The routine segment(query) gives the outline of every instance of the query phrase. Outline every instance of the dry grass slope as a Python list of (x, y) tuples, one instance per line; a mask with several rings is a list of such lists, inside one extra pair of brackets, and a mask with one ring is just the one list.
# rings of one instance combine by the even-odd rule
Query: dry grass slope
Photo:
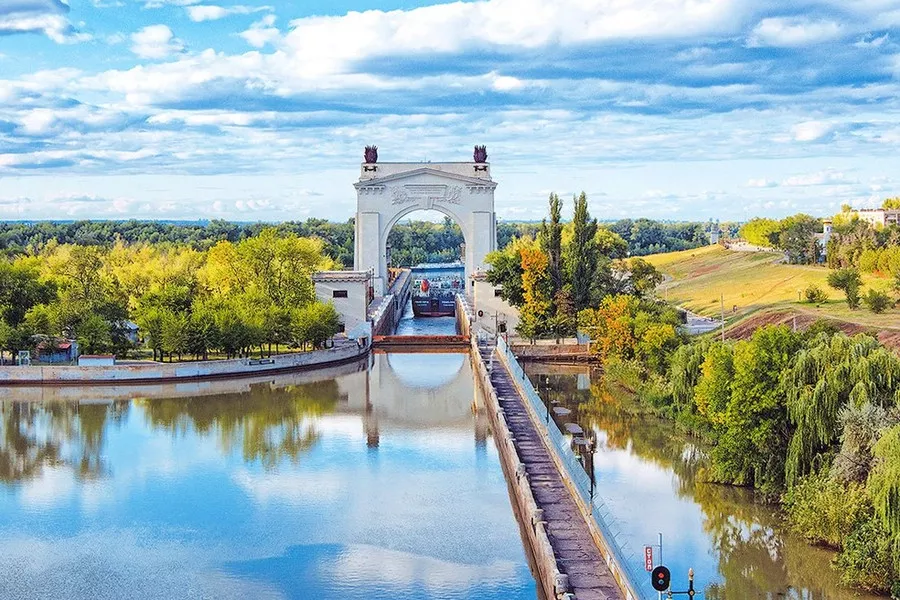
[[(657, 293), (667, 297), (669, 301), (706, 316), (718, 316), (720, 311), (720, 295), (724, 296), (726, 319), (733, 324), (759, 311), (789, 312), (810, 317), (831, 318), (877, 329), (900, 329), (900, 310), (892, 309), (878, 316), (863, 308), (851, 310), (847, 307), (842, 293), (827, 286), (828, 269), (820, 266), (783, 265), (780, 253), (766, 252), (734, 252), (718, 246), (709, 246), (693, 250), (648, 256), (647, 260), (669, 277)], [(829, 301), (818, 307), (805, 302), (798, 302), (798, 294), (814, 283), (829, 295)], [(890, 280), (864, 275), (864, 286), (886, 291), (890, 286)]]

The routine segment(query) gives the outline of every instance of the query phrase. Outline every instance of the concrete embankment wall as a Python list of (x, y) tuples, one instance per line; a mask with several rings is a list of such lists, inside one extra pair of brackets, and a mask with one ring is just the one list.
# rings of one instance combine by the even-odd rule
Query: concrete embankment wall
[(517, 454), (514, 441), (495, 391), (491, 383), (489, 374), (473, 337), (472, 342), (472, 357), (475, 368), (476, 382), (482, 392), (500, 458), (501, 465), (510, 488), (513, 501), (534, 562), (536, 580), (545, 598), (552, 599), (572, 597), (564, 592), (566, 578), (558, 569), (553, 549), (543, 522), (543, 512), (538, 506), (526, 477), (526, 471)]
[(137, 365), (122, 365), (98, 367), (54, 366), (0, 366), (0, 386), (21, 385), (68, 385), (133, 383), (222, 378), (227, 377), (242, 377), (325, 367), (330, 365), (353, 361), (369, 353), (370, 345), (360, 346), (355, 343), (344, 343), (334, 348), (309, 352), (279, 355), (264, 360), (243, 358), (239, 359), (185, 363), (152, 363)]
[[(642, 597), (639, 586), (633, 578), (629, 577), (627, 569), (620, 555), (611, 544), (616, 543), (612, 536), (608, 537), (603, 532), (595, 519), (593, 507), (587, 503), (568, 474), (568, 470), (561, 457), (555, 449), (556, 447), (545, 428), (539, 427), (538, 429), (545, 445), (550, 451), (550, 455), (565, 484), (588, 525), (591, 534), (606, 564), (627, 600), (638, 600)], [(521, 369), (513, 369), (506, 352), (499, 348), (496, 354), (508, 370), (512, 373)], [(543, 423), (542, 417), (537, 414), (529, 401), (525, 401), (524, 405), (527, 409), (533, 423)], [(511, 377), (522, 398), (525, 398), (527, 393), (520, 382), (516, 377)]]

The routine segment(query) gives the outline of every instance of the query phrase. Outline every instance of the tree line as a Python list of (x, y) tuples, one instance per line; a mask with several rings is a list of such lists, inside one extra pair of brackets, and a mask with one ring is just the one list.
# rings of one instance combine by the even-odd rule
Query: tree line
[[(205, 252), (221, 240), (236, 243), (259, 234), (264, 229), (274, 227), (280, 235), (294, 234), (300, 237), (313, 237), (322, 240), (324, 254), (346, 270), (354, 267), (354, 223), (352, 219), (344, 222), (333, 222), (322, 219), (310, 218), (305, 221), (292, 221), (271, 225), (263, 223), (237, 223), (220, 220), (204, 222), (175, 222), (128, 220), (123, 221), (21, 222), (0, 222), (0, 253), (8, 257), (35, 253), (51, 242), (66, 245), (97, 246), (109, 248), (121, 241), (126, 244), (177, 244)], [(392, 265), (397, 266), (412, 266), (424, 262), (447, 262), (459, 259), (464, 241), (460, 227), (448, 217), (441, 223), (407, 220), (397, 223), (390, 232), (388, 242), (392, 248)], [(626, 242), (629, 254), (634, 256), (693, 248), (706, 243), (705, 226), (699, 223), (667, 223), (643, 219), (625, 219), (606, 225), (609, 229), (619, 234)], [(514, 238), (537, 235), (540, 223), (500, 221), (497, 225), (498, 248), (503, 248)]]
[(276, 228), (264, 228), (257, 234), (235, 243), (224, 239), (205, 251), (182, 245), (116, 242), (113, 246), (60, 244), (52, 239), (37, 252), (0, 261), (0, 348), (14, 353), (20, 350), (51, 350), (66, 339), (75, 339), (84, 353), (112, 353), (123, 357), (138, 348), (128, 333), (133, 321), (155, 359), (191, 356), (207, 359), (212, 352), (234, 357), (258, 350), (260, 354), (285, 347), (320, 347), (340, 329), (339, 318), (332, 306), (316, 302), (311, 276), (314, 271), (336, 267), (333, 260), (324, 255), (322, 240), (281, 233)]

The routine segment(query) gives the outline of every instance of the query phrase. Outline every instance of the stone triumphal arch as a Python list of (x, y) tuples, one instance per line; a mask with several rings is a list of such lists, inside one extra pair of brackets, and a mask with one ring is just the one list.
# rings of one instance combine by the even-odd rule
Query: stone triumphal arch
[(494, 209), (494, 192), (497, 185), (491, 178), (490, 167), (484, 147), (476, 147), (473, 162), (428, 163), (378, 163), (376, 149), (370, 146), (366, 151), (365, 162), (361, 165), (360, 180), (354, 184), (357, 191), (358, 201), (355, 225), (355, 271), (373, 270), (375, 294), (384, 294), (387, 281), (387, 241), (390, 230), (404, 216), (419, 210), (436, 210), (450, 217), (461, 227), (465, 242), (465, 265), (467, 286), (471, 286), (471, 275), (484, 268), (485, 256), (496, 248), (496, 219)]

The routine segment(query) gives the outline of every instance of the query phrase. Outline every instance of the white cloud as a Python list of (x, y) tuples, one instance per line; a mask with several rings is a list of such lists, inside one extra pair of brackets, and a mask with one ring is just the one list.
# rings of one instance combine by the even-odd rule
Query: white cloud
[(823, 20), (814, 21), (803, 17), (776, 17), (764, 19), (758, 23), (751, 33), (749, 40), (749, 46), (797, 47), (829, 41), (840, 37), (843, 33), (843, 28), (838, 22)]
[(813, 142), (820, 141), (832, 135), (836, 128), (833, 123), (818, 121), (808, 121), (792, 126), (791, 133), (793, 140), (800, 142)]
[(256, 48), (261, 48), (268, 44), (276, 42), (281, 36), (281, 32), (273, 26), (276, 20), (275, 15), (265, 15), (261, 20), (254, 23), (246, 30), (239, 35), (244, 38), (247, 43)]
[(215, 5), (194, 5), (185, 7), (186, 12), (192, 21), (197, 22), (216, 20), (232, 15), (245, 15), (263, 11), (272, 10), (269, 6), (256, 7), (240, 5), (226, 7)]
[(131, 35), (132, 43), (131, 51), (140, 57), (154, 59), (161, 59), (184, 50), (184, 43), (179, 39), (174, 37), (173, 33), (168, 26), (160, 24), (148, 26)]
[(63, 0), (8, 0), (0, 4), (0, 35), (23, 33), (40, 33), (48, 37), (55, 42), (61, 44), (82, 42), (92, 39), (89, 34), (76, 32), (66, 15), (70, 9), (67, 2)]
[(688, 38), (703, 34), (735, 32), (746, 4), (739, 0), (660, 0), (650, 9), (635, 1), (597, 2), (582, 0), (561, 0), (551, 3), (540, 0), (489, 0), (484, 2), (439, 4), (410, 10), (352, 12), (344, 16), (310, 17), (291, 21), (292, 30), (284, 39), (283, 47), (291, 51), (299, 67), (310, 76), (343, 71), (348, 64), (358, 59), (412, 53), (452, 53), (474, 48), (529, 49), (607, 41), (664, 38)]

